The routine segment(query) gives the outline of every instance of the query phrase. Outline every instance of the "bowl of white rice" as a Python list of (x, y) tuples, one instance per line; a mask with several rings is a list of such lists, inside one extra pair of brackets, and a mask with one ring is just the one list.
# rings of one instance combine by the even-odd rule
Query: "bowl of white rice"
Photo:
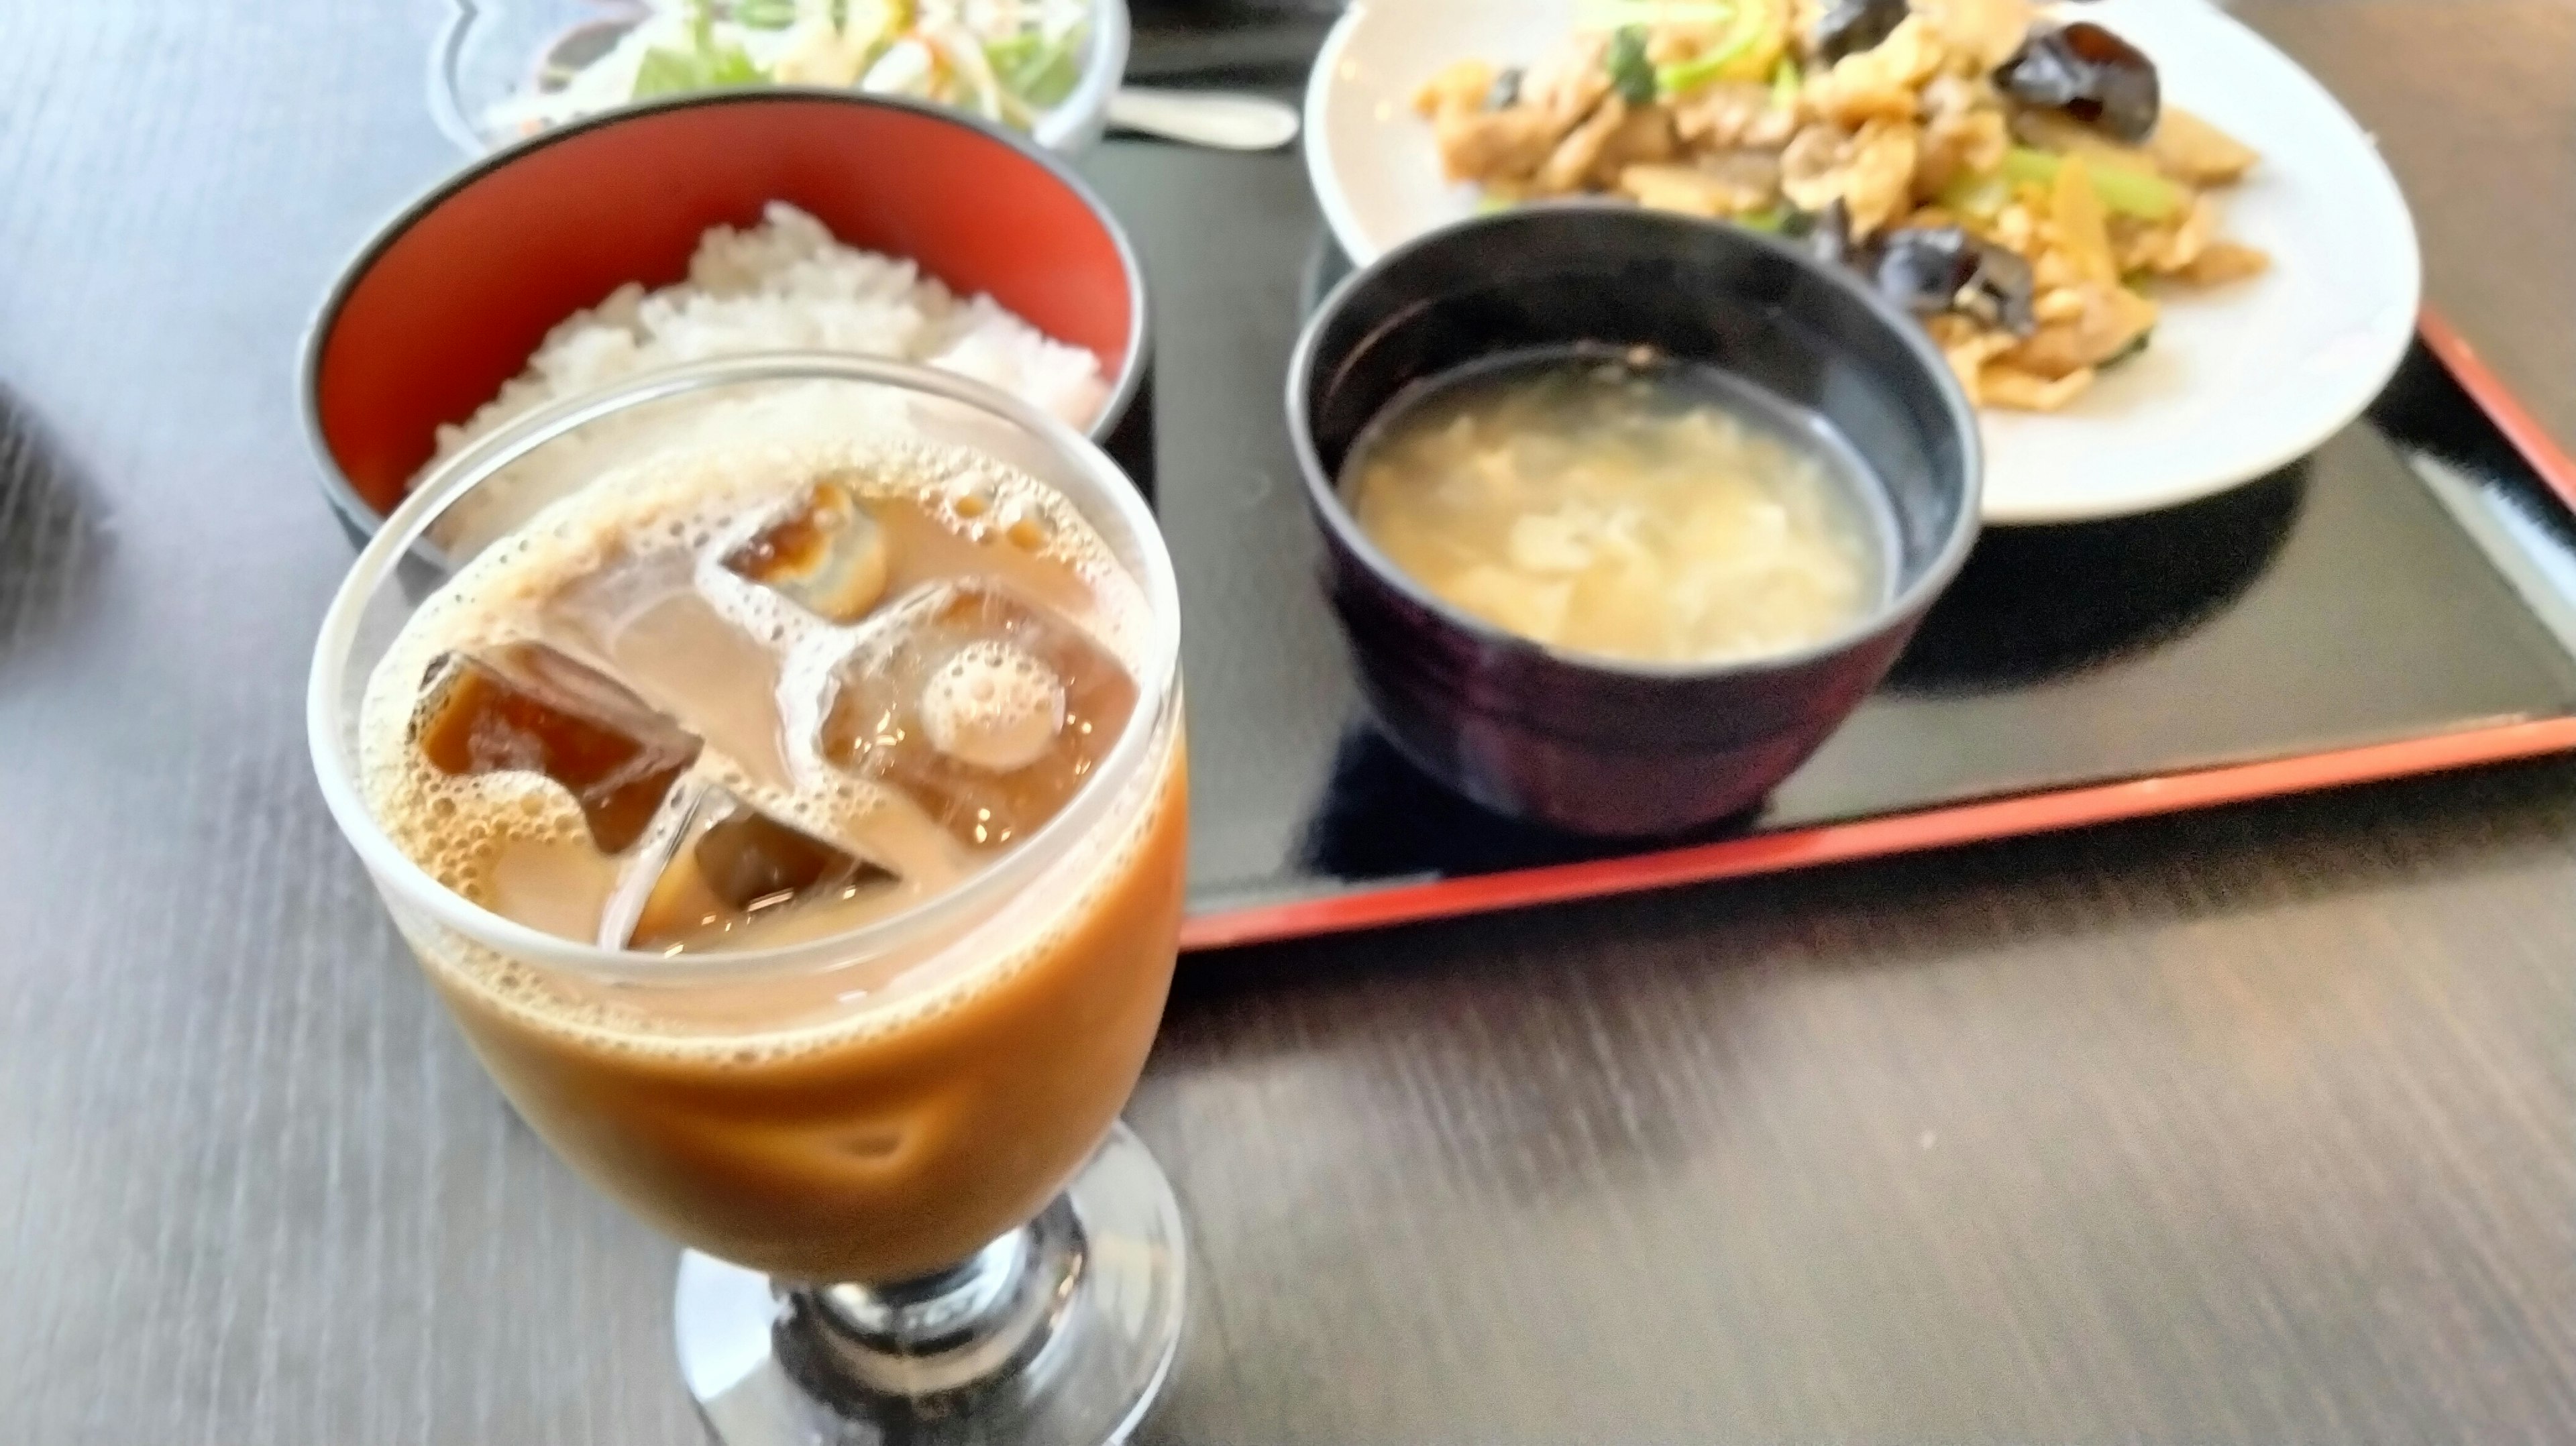
[[(1122, 227), (1082, 180), (1023, 136), (928, 104), (832, 89), (782, 88), (692, 95), (570, 123), (474, 163), (401, 211), (362, 247), (326, 297), (305, 340), (305, 412), (330, 499), (354, 534), (367, 534), (435, 462), (532, 409), (709, 357), (796, 350), (891, 358), (953, 371), (1001, 388), (1091, 434), (1139, 476), (1150, 466), (1147, 302), (1141, 267)], [(661, 410), (577, 460), (555, 448), (554, 474), (523, 479), (533, 493), (560, 492), (637, 450), (791, 425), (803, 404), (794, 394)]]

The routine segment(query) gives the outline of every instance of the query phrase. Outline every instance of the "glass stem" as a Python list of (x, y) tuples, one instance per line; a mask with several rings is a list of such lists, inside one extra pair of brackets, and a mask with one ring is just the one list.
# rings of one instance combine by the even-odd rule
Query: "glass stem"
[(1021, 1369), (1046, 1346), (1078, 1286), (1085, 1262), (1082, 1233), (1069, 1201), (1060, 1196), (1030, 1223), (999, 1238), (956, 1266), (913, 1280), (875, 1285), (780, 1286), (785, 1306), (774, 1330), (778, 1357), (807, 1389), (825, 1400), (868, 1403), (947, 1396)]

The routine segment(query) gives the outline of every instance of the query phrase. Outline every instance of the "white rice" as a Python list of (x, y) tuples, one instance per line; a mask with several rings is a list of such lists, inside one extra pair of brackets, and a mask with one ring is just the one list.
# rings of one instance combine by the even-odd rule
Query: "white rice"
[[(913, 261), (841, 245), (815, 217), (775, 200), (765, 207), (763, 224), (745, 231), (719, 225), (702, 236), (683, 283), (649, 291), (632, 281), (554, 327), (518, 376), (462, 424), (440, 426), (432, 466), (529, 410), (654, 370), (708, 358), (774, 350), (818, 350), (908, 360), (966, 375), (1018, 395), (1081, 430), (1092, 425), (1109, 394), (1099, 358), (1089, 350), (1052, 339), (984, 294), (962, 300)], [(880, 391), (862, 401), (856, 388), (821, 383), (809, 388), (773, 388), (766, 397), (686, 398), (600, 422), (527, 458), (452, 510), (435, 530), (444, 544), (489, 535), (625, 458), (721, 427), (727, 435), (751, 427), (774, 433), (789, 414), (809, 422), (827, 411), (840, 429), (856, 421), (901, 422), (900, 405)]]

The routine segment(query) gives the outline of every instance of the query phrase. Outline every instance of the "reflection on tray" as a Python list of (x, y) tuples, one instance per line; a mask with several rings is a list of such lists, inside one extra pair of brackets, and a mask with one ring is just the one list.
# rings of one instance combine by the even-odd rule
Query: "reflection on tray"
[[(2276, 558), (2299, 517), (2309, 484), (2303, 465), (2190, 507), (2115, 521), (1990, 532), (1882, 689), (1888, 698), (2000, 694), (2142, 654), (2175, 641), (2228, 609)], [(1455, 877), (1558, 864), (1710, 841), (1752, 831), (1765, 822), (1759, 809), (1687, 835), (1648, 841), (1606, 842), (1495, 814), (1454, 794), (1415, 767), (1374, 727), (1361, 721), (1348, 728), (1335, 751), (1329, 782), (1299, 844), (1303, 870), (1330, 878), (1387, 880), (1428, 875)], [(1775, 816), (1774, 827), (1800, 821)]]
[[(1413, 766), (1371, 724), (1359, 723), (1346, 732), (1334, 756), (1330, 781), (1300, 843), (1301, 865), (1309, 872), (1342, 879), (1395, 879), (1426, 875), (1459, 876), (1578, 861), (1640, 851), (1638, 842), (1607, 843), (1492, 813), (1452, 792)], [(1694, 834), (1652, 842), (1652, 847), (1669, 847), (1739, 834), (1755, 815), (1750, 812), (1738, 819)]]
[(2177, 639), (2222, 611), (2265, 571), (2291, 532), (2308, 488), (2308, 468), (2302, 463), (2253, 484), (2186, 506), (2140, 516), (2041, 528), (1998, 529), (1985, 533), (1960, 576), (1936, 605), (1884, 686), (1893, 691), (1928, 694), (1999, 689), (2061, 676)]
[(2476, 509), (2494, 523), (2531, 565), (2520, 570), (2521, 575), (2553, 593), (2571, 611), (2576, 611), (2576, 516), (2535, 472), (2510, 440), (2484, 415), (2459, 382), (2428, 349), (2418, 346), (2371, 409), (2371, 421), (2403, 451), (2421, 475), (2446, 471), (2466, 485)]
[(1314, 57), (1341, 8), (1340, 0), (1132, 0), (1133, 38), (1126, 77), (1129, 83), (1255, 85), (1290, 92), (1302, 86)]
[(0, 666), (27, 649), (65, 620), (100, 561), (87, 486), (66, 461), (33, 414), (10, 392), (0, 387)]

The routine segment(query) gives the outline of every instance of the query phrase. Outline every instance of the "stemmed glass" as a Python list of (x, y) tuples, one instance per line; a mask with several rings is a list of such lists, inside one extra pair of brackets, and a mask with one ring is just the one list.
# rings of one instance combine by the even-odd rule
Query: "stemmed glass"
[[(364, 549), (324, 619), (307, 697), (311, 748), (325, 797), (413, 950), (497, 1084), (567, 1164), (686, 1246), (674, 1305), (682, 1374), (711, 1428), (730, 1445), (1007, 1440), (1089, 1446), (1124, 1438), (1158, 1391), (1177, 1344), (1183, 1297), (1182, 1229), (1172, 1191), (1143, 1145), (1116, 1119), (1142, 1067), (1170, 983), (1181, 902), (1186, 781), (1173, 571), (1149, 510), (1112, 461), (1061, 422), (980, 383), (896, 362), (780, 352), (677, 367), (539, 410), (451, 457), (422, 482)], [(510, 484), (549, 447), (600, 459), (713, 424), (711, 403), (736, 403), (808, 426), (885, 427), (892, 399), (906, 428), (1009, 461), (1057, 490), (1095, 529), (1152, 609), (1134, 719), (1065, 810), (953, 891), (850, 933), (780, 948), (670, 957), (579, 945), (504, 919), (443, 888), (392, 842), (361, 789), (357, 724), (366, 683), (408, 617), (459, 566), (543, 501)]]

